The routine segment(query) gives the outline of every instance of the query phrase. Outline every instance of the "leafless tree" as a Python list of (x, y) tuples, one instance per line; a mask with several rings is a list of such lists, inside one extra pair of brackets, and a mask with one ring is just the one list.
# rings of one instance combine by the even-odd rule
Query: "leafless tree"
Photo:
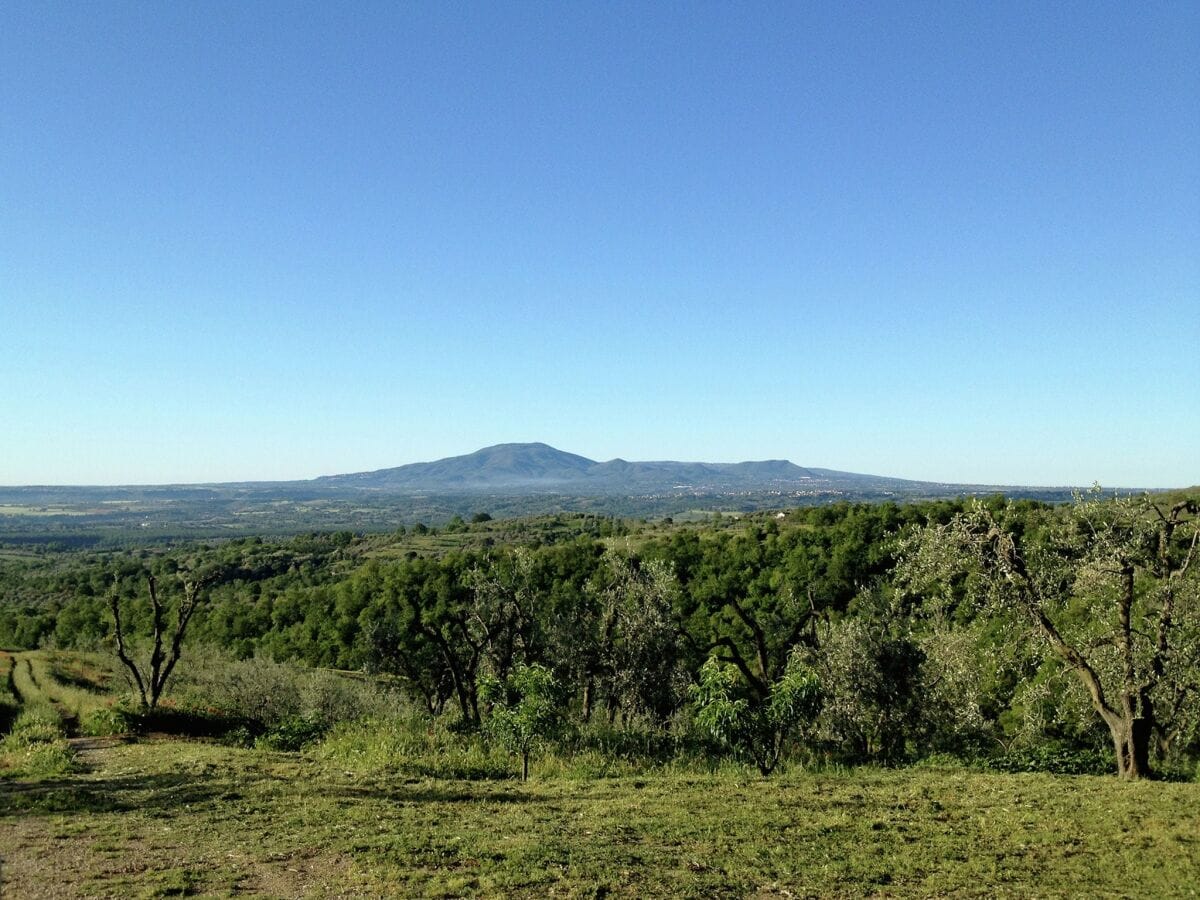
[(183, 597), (177, 604), (174, 626), (168, 626), (168, 612), (159, 595), (157, 579), (152, 575), (146, 575), (151, 606), (152, 648), (146, 666), (139, 666), (131, 656), (121, 616), (120, 597), (115, 588), (108, 598), (114, 623), (117, 657), (129, 672), (138, 691), (143, 708), (149, 710), (156, 708), (168, 681), (180, 657), (185, 633), (193, 615), (206, 594), (207, 589), (217, 578), (216, 573), (183, 581)]

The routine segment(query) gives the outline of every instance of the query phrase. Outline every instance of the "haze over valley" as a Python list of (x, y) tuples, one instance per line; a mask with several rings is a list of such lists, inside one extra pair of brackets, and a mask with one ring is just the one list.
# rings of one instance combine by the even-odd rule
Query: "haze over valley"
[(486, 447), (468, 454), (367, 472), (323, 476), (311, 480), (168, 485), (0, 487), (0, 542), (59, 540), (88, 543), (134, 537), (150, 539), (259, 533), (286, 534), (315, 529), (383, 531), (420, 522), (433, 526), (482, 512), (497, 518), (568, 512), (610, 516), (689, 517), (851, 501), (911, 501), (997, 493), (1053, 501), (1070, 499), (1071, 487), (975, 485), (931, 482), (798, 465), (788, 460), (745, 461), (736, 463), (614, 460), (599, 462), (540, 443), (510, 443)]

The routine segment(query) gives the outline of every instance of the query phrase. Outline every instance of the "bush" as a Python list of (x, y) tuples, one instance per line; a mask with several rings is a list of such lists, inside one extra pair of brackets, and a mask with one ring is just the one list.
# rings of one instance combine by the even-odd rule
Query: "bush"
[(1044, 772), (1069, 775), (1110, 775), (1115, 767), (1111, 754), (1093, 749), (1068, 747), (1060, 744), (1042, 744), (1010, 751), (1002, 756), (984, 761), (985, 767), (998, 771), (1011, 773), (1030, 772)]
[(23, 744), (10, 742), (10, 738), (5, 738), (0, 744), (0, 773), (11, 778), (34, 779), (60, 776), (75, 771), (75, 761), (69, 747), (64, 740), (40, 741)]
[(30, 703), (25, 706), (14, 721), (10, 732), (5, 741), (23, 745), (58, 740), (63, 736), (61, 719), (53, 707), (45, 703)]
[(258, 739), (254, 745), (273, 750), (294, 752), (318, 741), (329, 730), (326, 723), (316, 719), (302, 716), (287, 719), (277, 724)]
[(133, 730), (134, 723), (131, 712), (116, 706), (106, 706), (92, 709), (82, 717), (80, 723), (80, 729), (83, 734), (90, 736), (104, 736), (120, 734)]
[(337, 723), (383, 715), (395, 709), (396, 697), (371, 682), (341, 673), (276, 662), (262, 656), (238, 661), (210, 651), (194, 655), (192, 663), (179, 680), (180, 697), (193, 714), (207, 720), (218, 719), (226, 725), (215, 733), (226, 734), (237, 743), (248, 745), (257, 742), (272, 749), (295, 750), (316, 740)]
[(279, 663), (260, 657), (244, 660), (231, 660), (211, 652), (194, 655), (186, 670), (180, 674), (177, 690), (186, 705), (209, 710), (233, 719), (249, 720), (268, 728), (283, 720), (301, 715), (302, 711), (298, 672), (297, 667)]
[(61, 719), (49, 704), (37, 703), (27, 705), (13, 722), (12, 731), (0, 741), (0, 773), (9, 778), (37, 778), (58, 776), (73, 771), (74, 761), (70, 749), (63, 737)]
[(396, 708), (396, 697), (389, 692), (382, 690), (374, 684), (326, 670), (310, 670), (301, 672), (300, 695), (300, 706), (304, 717), (320, 722), (327, 728), (339, 722), (385, 715)]

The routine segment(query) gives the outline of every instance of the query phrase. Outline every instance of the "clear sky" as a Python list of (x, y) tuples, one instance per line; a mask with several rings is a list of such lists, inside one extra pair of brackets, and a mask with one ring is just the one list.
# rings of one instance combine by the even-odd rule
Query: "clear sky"
[(302, 478), (438, 458), (505, 441), (541, 441), (594, 458), (735, 460), (784, 457), (803, 465), (924, 479), (998, 483), (1169, 486), (1200, 483), (1200, 4), (1012, 3), (101, 3), (11, 2), (0, 8), (0, 483), (133, 483)]

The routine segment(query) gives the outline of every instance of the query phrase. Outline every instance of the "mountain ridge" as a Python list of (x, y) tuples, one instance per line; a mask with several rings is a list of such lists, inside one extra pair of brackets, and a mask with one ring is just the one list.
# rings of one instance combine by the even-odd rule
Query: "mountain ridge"
[(364, 472), (317, 477), (312, 483), (323, 486), (364, 488), (392, 492), (479, 490), (534, 490), (611, 493), (683, 490), (704, 491), (757, 490), (842, 487), (885, 489), (889, 485), (914, 487), (925, 482), (889, 477), (801, 467), (785, 459), (776, 459), (723, 463), (662, 460), (632, 461), (619, 458), (601, 462), (555, 448), (542, 442), (495, 444), (468, 454)]

